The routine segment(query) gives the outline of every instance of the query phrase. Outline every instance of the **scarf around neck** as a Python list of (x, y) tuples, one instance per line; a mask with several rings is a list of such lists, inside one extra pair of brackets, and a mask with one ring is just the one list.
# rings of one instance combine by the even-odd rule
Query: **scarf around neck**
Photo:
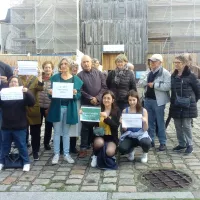
[(117, 85), (119, 85), (119, 84), (123, 78), (124, 80), (126, 76), (126, 72), (128, 69), (127, 65), (126, 65), (121, 69), (118, 68), (118, 66), (115, 70), (115, 76), (114, 80)]

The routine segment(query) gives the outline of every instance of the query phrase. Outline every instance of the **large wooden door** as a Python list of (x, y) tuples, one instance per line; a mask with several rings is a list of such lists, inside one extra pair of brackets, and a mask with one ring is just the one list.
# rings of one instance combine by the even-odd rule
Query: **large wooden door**
[(103, 65), (103, 70), (114, 70), (116, 68), (115, 61), (116, 56), (120, 54), (118, 53), (103, 53), (102, 61)]

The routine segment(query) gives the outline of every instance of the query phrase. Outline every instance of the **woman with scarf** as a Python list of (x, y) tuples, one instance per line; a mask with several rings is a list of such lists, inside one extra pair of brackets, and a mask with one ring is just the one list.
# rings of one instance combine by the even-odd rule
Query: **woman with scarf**
[(51, 148), (49, 144), (51, 139), (52, 132), (52, 128), (53, 126), (52, 122), (48, 122), (46, 119), (46, 116), (48, 112), (48, 109), (50, 105), (51, 101), (48, 96), (48, 88), (49, 90), (51, 88), (51, 84), (50, 79), (53, 73), (54, 64), (50, 61), (45, 61), (42, 65), (43, 73), (42, 75), (42, 79), (44, 83), (44, 90), (39, 92), (39, 101), (40, 107), (41, 121), (41, 125), (42, 127), (43, 118), (45, 118), (45, 124), (44, 141), (44, 146), (45, 150), (51, 150)]
[(127, 64), (128, 61), (126, 56), (123, 54), (119, 54), (115, 59), (116, 69), (112, 71), (108, 74), (107, 81), (107, 85), (108, 89), (112, 91), (115, 94), (117, 106), (121, 109), (121, 113), (124, 108), (128, 107), (127, 95), (129, 91), (133, 89), (133, 90), (137, 91), (135, 79), (133, 73), (128, 69)]

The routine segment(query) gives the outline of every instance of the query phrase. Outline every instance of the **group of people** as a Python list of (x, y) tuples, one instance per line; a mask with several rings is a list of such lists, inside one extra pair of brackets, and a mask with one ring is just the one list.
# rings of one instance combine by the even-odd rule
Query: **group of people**
[[(137, 91), (135, 77), (133, 71), (134, 66), (130, 66), (127, 58), (124, 54), (120, 54), (115, 58), (116, 69), (110, 72), (105, 76), (95, 65), (96, 61), (87, 55), (83, 56), (81, 62), (82, 71), (78, 72), (78, 65), (67, 58), (63, 58), (58, 65), (59, 72), (53, 75), (53, 71), (54, 67), (51, 61), (44, 62), (42, 66), (42, 71), (38, 69), (38, 76), (18, 76), (18, 70), (16, 69), (13, 75), (11, 70), (9, 76), (1, 71), (1, 87), (17, 87), (23, 84), (23, 99), (6, 101), (0, 100), (0, 106), (2, 114), (2, 122), (0, 140), (0, 171), (4, 166), (4, 159), (9, 153), (12, 141), (14, 140), (24, 164), (23, 171), (30, 171), (30, 164), (27, 147), (29, 131), (31, 136), (32, 153), (34, 160), (39, 160), (41, 127), (43, 119), (45, 118), (44, 147), (47, 151), (51, 149), (50, 142), (52, 135), (52, 127), (54, 130), (53, 140), (54, 154), (51, 164), (58, 164), (61, 152), (63, 152), (64, 160), (71, 164), (75, 162), (69, 153), (77, 153), (80, 159), (87, 156), (87, 149), (92, 146), (93, 150), (93, 154), (91, 164), (92, 167), (109, 168), (116, 168), (115, 155), (117, 150), (122, 154), (127, 154), (130, 161), (134, 161), (135, 147), (141, 146), (143, 153), (140, 161), (144, 163), (148, 161), (148, 152), (151, 147), (155, 147), (155, 138), (156, 126), (158, 139), (160, 144), (158, 150), (163, 152), (166, 148), (166, 137), (164, 115), (165, 105), (170, 101), (170, 107), (169, 114), (174, 120), (178, 142), (178, 146), (174, 147), (173, 151), (179, 151), (185, 149), (185, 153), (191, 153), (193, 150), (191, 126), (191, 119), (197, 117), (197, 102), (200, 97), (200, 86), (196, 77), (191, 71), (188, 62), (187, 56), (183, 55), (176, 56), (174, 62), (175, 69), (172, 75), (162, 66), (163, 59), (160, 54), (153, 54), (149, 60), (149, 69), (141, 78), (138, 83), (139, 86), (144, 88), (143, 106)], [(80, 132), (80, 151), (78, 152), (76, 148), (76, 144), (77, 138), (69, 136), (70, 127), (79, 123), (79, 116), (83, 111), (77, 106), (80, 99), (81, 106), (101, 107), (99, 122), (91, 122), (81, 121), (82, 126)], [(52, 96), (53, 86), (55, 82), (66, 83), (73, 83), (73, 98), (55, 98)], [(142, 127), (122, 127), (122, 113), (137, 114), (141, 114), (142, 118)], [(103, 129), (103, 135), (96, 135), (94, 130), (98, 127)]]

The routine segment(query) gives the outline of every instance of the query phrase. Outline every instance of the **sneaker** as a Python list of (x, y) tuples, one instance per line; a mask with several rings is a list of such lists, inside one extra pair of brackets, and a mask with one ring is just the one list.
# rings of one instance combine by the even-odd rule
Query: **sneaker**
[(25, 164), (23, 167), (23, 171), (26, 172), (30, 171), (30, 164)]
[(180, 151), (186, 148), (187, 147), (184, 147), (179, 145), (175, 147), (174, 146), (173, 151)]
[(94, 155), (92, 156), (91, 167), (96, 167), (97, 165), (97, 156)]
[(87, 151), (85, 150), (81, 150), (79, 153), (79, 158), (85, 158), (87, 155)]
[(166, 149), (166, 145), (164, 144), (160, 144), (160, 146), (158, 148), (159, 151), (165, 151)]
[(75, 162), (71, 157), (69, 154), (64, 156), (64, 160), (71, 164), (73, 164)]
[(135, 152), (134, 149), (132, 152), (128, 154), (128, 159), (129, 161), (133, 161), (134, 160), (134, 156)]
[(143, 153), (143, 155), (141, 157), (141, 162), (143, 163), (147, 163), (148, 159), (148, 153)]
[(3, 169), (4, 165), (2, 164), (0, 164), (0, 171)]
[(39, 157), (37, 152), (33, 152), (33, 157), (35, 161), (39, 160)]
[(55, 154), (52, 160), (52, 163), (53, 165), (58, 164), (59, 158), (59, 154)]
[(51, 146), (48, 144), (44, 144), (45, 151), (46, 150), (51, 150)]
[(193, 152), (193, 147), (194, 146), (190, 145), (186, 148), (185, 153), (185, 154), (189, 154)]

